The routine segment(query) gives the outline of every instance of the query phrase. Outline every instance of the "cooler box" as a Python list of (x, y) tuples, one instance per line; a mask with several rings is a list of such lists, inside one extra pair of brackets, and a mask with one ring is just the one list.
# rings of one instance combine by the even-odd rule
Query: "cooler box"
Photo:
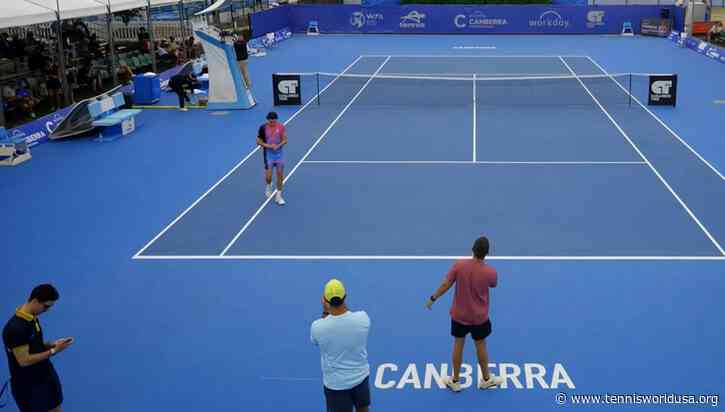
[(134, 99), (133, 97), (134, 104), (141, 105), (150, 105), (159, 102), (161, 95), (161, 90), (160, 79), (158, 75), (151, 73), (146, 73), (148, 74), (134, 76)]

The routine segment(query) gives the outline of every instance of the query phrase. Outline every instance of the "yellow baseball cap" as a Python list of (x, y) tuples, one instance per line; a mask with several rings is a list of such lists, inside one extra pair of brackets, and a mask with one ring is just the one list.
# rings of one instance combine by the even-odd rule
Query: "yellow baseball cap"
[(336, 279), (332, 279), (326, 283), (324, 290), (324, 297), (326, 301), (330, 302), (334, 298), (338, 298), (344, 300), (346, 293), (344, 286), (340, 281)]

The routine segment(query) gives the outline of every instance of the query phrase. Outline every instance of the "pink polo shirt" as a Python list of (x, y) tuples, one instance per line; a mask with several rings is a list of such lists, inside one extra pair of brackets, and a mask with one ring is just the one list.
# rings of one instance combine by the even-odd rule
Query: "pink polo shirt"
[(451, 318), (462, 325), (479, 325), (485, 323), (489, 317), (489, 288), (496, 287), (497, 283), (497, 273), (495, 269), (483, 262), (472, 258), (455, 262), (449, 271), (446, 278), (450, 282), (454, 283), (455, 291), (453, 302), (450, 311)]

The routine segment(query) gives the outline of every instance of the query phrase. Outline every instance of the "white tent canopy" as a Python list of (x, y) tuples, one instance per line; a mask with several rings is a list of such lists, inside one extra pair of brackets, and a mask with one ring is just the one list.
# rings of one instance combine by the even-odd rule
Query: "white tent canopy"
[[(110, 2), (111, 11), (115, 12), (137, 8), (146, 7), (148, 4), (147, 0), (0, 0), (0, 28), (15, 27), (54, 21), (58, 18), (55, 12), (59, 11), (61, 19), (72, 19), (106, 14), (108, 5)], [(178, 4), (180, 0), (151, 0), (151, 6)], [(183, 0), (185, 4), (204, 0)]]

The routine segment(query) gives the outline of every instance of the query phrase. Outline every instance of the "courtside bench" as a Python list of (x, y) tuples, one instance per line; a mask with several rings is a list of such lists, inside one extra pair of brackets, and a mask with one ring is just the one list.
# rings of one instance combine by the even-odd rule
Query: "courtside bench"
[(126, 104), (122, 93), (118, 93), (109, 97), (92, 102), (88, 106), (89, 113), (93, 120), (92, 126), (99, 128), (99, 140), (111, 140), (131, 133), (136, 129), (135, 117), (142, 111), (138, 109), (121, 109)]

